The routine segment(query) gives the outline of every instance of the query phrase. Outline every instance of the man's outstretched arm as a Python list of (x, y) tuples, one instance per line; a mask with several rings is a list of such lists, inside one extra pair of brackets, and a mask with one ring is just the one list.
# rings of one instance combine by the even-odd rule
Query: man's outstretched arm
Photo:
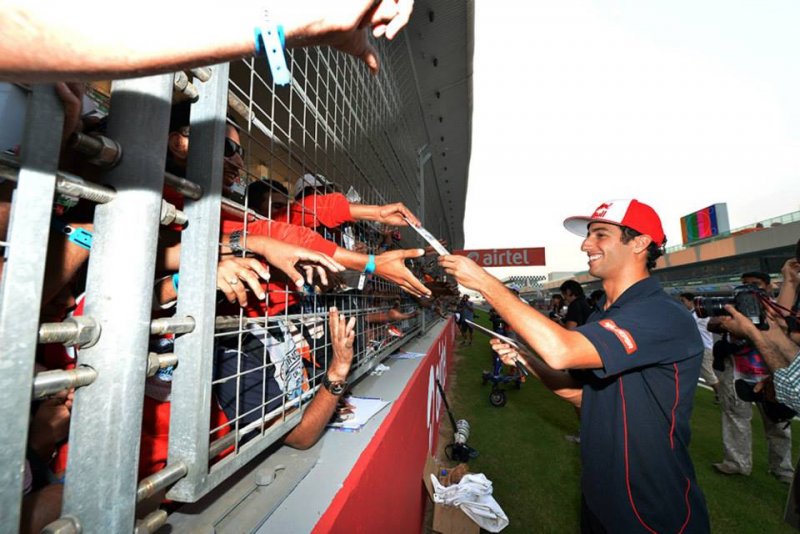
[(439, 262), (448, 274), (454, 276), (459, 284), (471, 289), (480, 291), (489, 305), (495, 309), (512, 328), (550, 367), (556, 370), (604, 367), (602, 361), (593, 344), (582, 333), (570, 331), (555, 323), (522, 301), (499, 281), (467, 257), (451, 255), (439, 257)]

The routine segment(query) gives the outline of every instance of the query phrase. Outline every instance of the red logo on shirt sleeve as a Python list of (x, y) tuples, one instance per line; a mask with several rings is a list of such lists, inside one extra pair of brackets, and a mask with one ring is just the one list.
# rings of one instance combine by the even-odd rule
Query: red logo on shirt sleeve
[(626, 352), (628, 355), (632, 354), (638, 350), (637, 345), (631, 333), (628, 331), (619, 327), (615, 322), (609, 319), (605, 319), (600, 321), (599, 322), (600, 326), (615, 334), (624, 347)]

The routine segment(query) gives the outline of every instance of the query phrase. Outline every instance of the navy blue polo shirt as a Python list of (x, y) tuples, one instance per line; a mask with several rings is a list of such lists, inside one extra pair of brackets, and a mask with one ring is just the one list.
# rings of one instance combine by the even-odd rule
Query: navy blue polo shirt
[(609, 532), (684, 532), (709, 532), (709, 521), (704, 497), (698, 485), (689, 452), (691, 410), (703, 355), (703, 344), (693, 318), (683, 306), (665, 293), (656, 279), (649, 277), (630, 286), (608, 310), (595, 311), (587, 323), (577, 329), (596, 347), (604, 368), (572, 372), (583, 384), (581, 424), (582, 488), (585, 505)]

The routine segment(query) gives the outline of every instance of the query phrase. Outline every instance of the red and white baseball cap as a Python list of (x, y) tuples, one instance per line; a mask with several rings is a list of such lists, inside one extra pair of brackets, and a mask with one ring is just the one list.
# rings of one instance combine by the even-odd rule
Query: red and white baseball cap
[(564, 222), (565, 228), (571, 232), (583, 237), (587, 236), (588, 225), (593, 222), (603, 222), (628, 227), (642, 234), (650, 236), (659, 247), (665, 243), (665, 236), (659, 216), (652, 207), (633, 199), (624, 199), (622, 200), (613, 200), (600, 204), (591, 216), (575, 216), (567, 218)]

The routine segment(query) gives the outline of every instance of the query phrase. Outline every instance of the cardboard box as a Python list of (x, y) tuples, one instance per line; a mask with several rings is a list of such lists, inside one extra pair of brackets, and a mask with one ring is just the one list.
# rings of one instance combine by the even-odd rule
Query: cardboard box
[[(434, 503), (432, 532), (443, 534), (479, 534), (480, 528), (473, 520), (457, 507), (448, 506)], [(429, 496), (432, 500), (434, 491), (430, 476), (431, 474), (438, 475), (442, 467), (433, 457), (429, 457), (426, 462), (425, 469), (423, 475), (423, 480)]]

